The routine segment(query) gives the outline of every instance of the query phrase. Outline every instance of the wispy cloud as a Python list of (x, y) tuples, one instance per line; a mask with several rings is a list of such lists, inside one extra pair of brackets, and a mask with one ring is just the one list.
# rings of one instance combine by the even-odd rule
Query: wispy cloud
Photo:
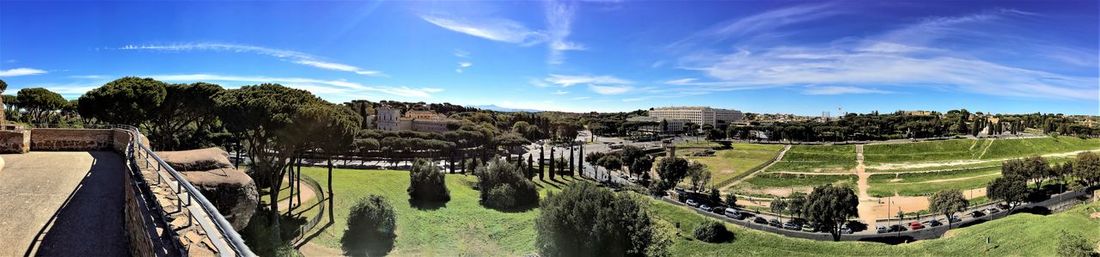
[(565, 95), (569, 93), (570, 92), (562, 90), (558, 90), (553, 93), (555, 95)]
[(589, 89), (594, 92), (598, 94), (605, 95), (616, 95), (626, 93), (632, 90), (634, 87), (623, 85), (616, 86), (600, 85), (588, 85)]
[(15, 69), (0, 70), (0, 77), (9, 77), (22, 76), (35, 75), (44, 74), (48, 71), (38, 69), (28, 68), (13, 68)]
[(467, 51), (460, 49), (455, 49), (453, 53), (454, 56), (460, 58), (468, 58), (470, 55), (471, 54)]
[(807, 86), (802, 92), (803, 94), (810, 95), (832, 95), (855, 94), (888, 94), (892, 92), (882, 90), (866, 88), (851, 86)]
[(628, 84), (632, 83), (631, 81), (611, 76), (570, 75), (551, 74), (551, 75), (543, 80), (546, 82), (564, 87), (567, 87), (580, 84)]
[(839, 8), (833, 8), (835, 3), (798, 5), (764, 12), (754, 15), (725, 21), (698, 32), (682, 40), (677, 41), (669, 46), (673, 48), (691, 47), (697, 44), (722, 42), (732, 38), (740, 38), (747, 35), (814, 20), (833, 16), (843, 13)]
[(360, 75), (373, 76), (384, 76), (384, 73), (374, 70), (370, 70), (351, 65), (336, 62), (326, 61), (321, 58), (308, 54), (296, 51), (270, 48), (248, 45), (213, 43), (180, 43), (182, 44), (144, 45), (128, 45), (118, 48), (122, 50), (134, 50), (167, 51), (177, 52), (184, 51), (220, 51), (257, 54), (269, 56), (287, 60), (294, 63), (313, 67), (323, 69), (347, 72), (352, 72)]
[(416, 98), (431, 98), (432, 94), (442, 92), (444, 89), (434, 88), (414, 88), (403, 86), (396, 87), (390, 86), (371, 86), (343, 80), (327, 80), (307, 78), (289, 77), (243, 76), (222, 75), (214, 74), (165, 74), (161, 75), (147, 75), (141, 77), (149, 77), (163, 81), (178, 82), (194, 82), (198, 81), (215, 82), (273, 83), (279, 83), (288, 86), (307, 90), (320, 94), (359, 94), (367, 92), (380, 93), (398, 96)]
[(532, 45), (546, 40), (546, 35), (542, 32), (532, 30), (521, 24), (513, 20), (496, 18), (475, 20), (469, 19), (453, 18), (428, 15), (423, 15), (422, 19), (437, 26), (453, 31), (490, 40), (525, 45)]
[[(544, 3), (544, 10), (547, 26), (544, 30), (531, 29), (519, 22), (503, 18), (464, 18), (436, 15), (420, 15), (421, 19), (445, 29), (464, 34), (490, 40), (528, 46), (539, 44), (545, 44), (548, 51), (547, 63), (553, 65), (564, 63), (564, 51), (586, 50), (584, 45), (567, 40), (571, 33), (577, 6), (576, 2), (568, 1), (551, 0)], [(460, 54), (457, 50), (455, 55), (464, 58), (466, 54)]]
[(466, 69), (472, 66), (474, 64), (471, 62), (459, 62), (458, 65), (458, 69), (457, 67), (456, 72), (461, 73)]
[[(1007, 10), (994, 10), (955, 17), (934, 17), (878, 34), (859, 38), (843, 37), (826, 44), (802, 43), (791, 41), (781, 44), (737, 44), (736, 51), (713, 55), (698, 54), (681, 57), (682, 69), (701, 71), (709, 79), (705, 81), (694, 78), (673, 79), (664, 83), (688, 92), (724, 91), (825, 84), (830, 86), (808, 87), (802, 93), (815, 95), (889, 93), (904, 89), (932, 88), (1000, 96), (1096, 100), (1100, 94), (1096, 85), (1100, 82), (1096, 77), (1068, 75), (1039, 70), (1022, 68), (976, 57), (964, 50), (942, 48), (945, 44), (934, 43), (941, 38), (983, 33), (978, 25), (1000, 23), (1006, 18), (1031, 14)], [(720, 31), (742, 33), (750, 37), (758, 33), (768, 33), (779, 25), (760, 22), (770, 19), (788, 25), (804, 23), (813, 19), (801, 18), (779, 19), (787, 16), (812, 10), (829, 12), (828, 5), (806, 5), (769, 12), (724, 25)], [(1044, 48), (1037, 44), (1036, 49)]]

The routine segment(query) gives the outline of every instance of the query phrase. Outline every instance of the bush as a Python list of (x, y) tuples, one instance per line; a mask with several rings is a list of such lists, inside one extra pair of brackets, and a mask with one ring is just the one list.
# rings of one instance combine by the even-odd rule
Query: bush
[(443, 172), (433, 163), (427, 160), (421, 159), (417, 159), (414, 163), (410, 172), (410, 184), (407, 190), (410, 197), (410, 202), (419, 203), (431, 203), (446, 202), (450, 200), (449, 192), (445, 184), (445, 177)]
[(1092, 245), (1087, 242), (1084, 238), (1078, 235), (1068, 233), (1062, 230), (1057, 247), (1058, 256), (1067, 257), (1091, 257), (1100, 256), (1100, 254), (1095, 252)]
[(388, 253), (394, 247), (395, 231), (395, 213), (393, 208), (383, 196), (371, 195), (367, 198), (358, 200), (350, 212), (347, 222), (347, 227), (341, 240), (342, 248), (346, 256), (382, 256)]
[(558, 194), (550, 193), (547, 199), (541, 203), (541, 212), (536, 220), (537, 237), (536, 241), (540, 256), (660, 256), (667, 255), (666, 251), (671, 242), (670, 233), (663, 233), (645, 209), (645, 204), (627, 194), (614, 193), (589, 182), (577, 182), (566, 187)]
[(301, 231), (297, 230), (306, 222), (305, 218), (286, 215), (278, 215), (280, 220), (280, 224), (278, 233), (271, 228), (272, 224), (271, 219), (272, 215), (278, 213), (273, 213), (268, 209), (262, 206), (258, 206), (246, 227), (241, 230), (240, 234), (250, 249), (256, 254), (260, 256), (296, 256), (297, 252), (290, 241), (297, 237)]
[[(489, 163), (478, 168), (475, 173), (478, 178), (478, 189), (480, 192), (480, 200), (482, 204), (490, 208), (505, 209), (509, 210), (535, 206), (538, 202), (539, 198), (535, 184), (524, 176), (522, 169), (511, 163), (499, 159), (495, 159)], [(504, 197), (499, 194), (509, 193), (510, 197)], [(495, 197), (493, 191), (497, 191)]]
[(722, 224), (715, 221), (707, 221), (695, 228), (693, 232), (694, 238), (701, 241), (712, 243), (726, 242), (733, 234)]
[(515, 196), (516, 191), (512, 187), (507, 184), (498, 185), (491, 190), (489, 194), (489, 202), (493, 202), (499, 206), (515, 206), (516, 201)]

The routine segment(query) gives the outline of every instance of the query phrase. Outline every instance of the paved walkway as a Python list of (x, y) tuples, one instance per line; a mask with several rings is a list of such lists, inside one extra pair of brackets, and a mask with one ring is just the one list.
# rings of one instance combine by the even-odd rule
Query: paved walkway
[(5, 164), (0, 174), (0, 237), (0, 256), (128, 256), (128, 251), (123, 226), (124, 176), (122, 159), (114, 152), (32, 152), (27, 154), (10, 154), (0, 155)]

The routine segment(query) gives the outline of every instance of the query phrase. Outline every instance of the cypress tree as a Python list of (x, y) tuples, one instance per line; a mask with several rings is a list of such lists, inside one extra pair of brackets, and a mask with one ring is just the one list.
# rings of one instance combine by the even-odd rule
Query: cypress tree
[(556, 148), (552, 147), (550, 153), (549, 171), (549, 176), (551, 180), (553, 180), (555, 176), (556, 171), (555, 168), (555, 161), (556, 157), (555, 156), (555, 149)]
[(574, 161), (575, 163), (574, 154), (574, 149), (571, 143), (570, 147), (569, 158), (569, 173), (568, 173), (571, 177), (575, 176), (576, 172), (575, 167)]
[(538, 173), (539, 179), (542, 180), (544, 179), (544, 165), (545, 161), (544, 152), (544, 148), (540, 146), (540, 155)]

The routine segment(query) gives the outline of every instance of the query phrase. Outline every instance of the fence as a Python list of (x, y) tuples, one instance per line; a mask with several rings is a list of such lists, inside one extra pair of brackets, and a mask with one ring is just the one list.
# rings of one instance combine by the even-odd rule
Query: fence
[[(205, 197), (178, 172), (153, 152), (142, 140), (143, 136), (138, 129), (131, 126), (119, 125), (117, 128), (129, 131), (133, 136), (131, 141), (132, 149), (128, 149), (127, 158), (136, 165), (140, 164), (139, 160), (144, 160), (145, 168), (154, 169), (158, 185), (165, 182), (165, 173), (174, 181), (166, 181), (173, 186), (172, 191), (177, 197), (177, 212), (182, 212), (186, 206), (190, 223), (192, 218), (197, 221), (202, 229), (210, 237), (210, 241), (216, 249), (219, 256), (255, 256), (232, 226)], [(195, 218), (196, 213), (207, 218)], [(221, 235), (223, 238), (218, 238), (214, 235)], [(186, 197), (186, 204), (182, 201)]]

